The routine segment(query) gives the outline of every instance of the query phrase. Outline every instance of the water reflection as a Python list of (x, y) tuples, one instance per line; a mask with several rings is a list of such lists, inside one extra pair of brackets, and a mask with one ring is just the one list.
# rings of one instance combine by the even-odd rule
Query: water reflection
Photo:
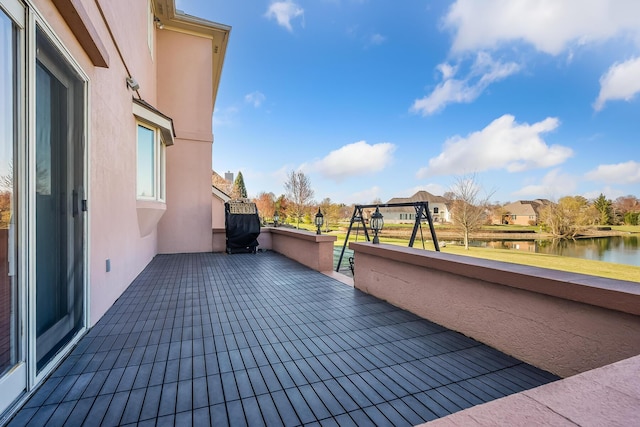
[(629, 265), (640, 266), (639, 236), (635, 235), (619, 236), (570, 240), (561, 239), (547, 240), (526, 240), (522, 241), (506, 240), (476, 241), (470, 242), (473, 246), (515, 250), (556, 255), (586, 259), (596, 260)]

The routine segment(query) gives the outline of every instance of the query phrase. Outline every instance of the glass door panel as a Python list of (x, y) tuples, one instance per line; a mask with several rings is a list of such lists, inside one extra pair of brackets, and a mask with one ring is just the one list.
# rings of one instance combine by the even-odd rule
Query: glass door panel
[(26, 372), (23, 352), (21, 346), (23, 342), (20, 332), (20, 327), (24, 314), (20, 310), (19, 291), (16, 270), (17, 253), (16, 230), (18, 219), (16, 206), (17, 190), (14, 169), (18, 143), (18, 125), (20, 113), (19, 94), (20, 73), (18, 71), (18, 45), (19, 29), (4, 11), (0, 8), (0, 413), (8, 407), (25, 388), (26, 382)]
[(83, 84), (64, 59), (42, 32), (38, 30), (36, 38), (37, 48), (36, 76), (36, 174), (36, 348), (37, 370), (41, 370), (73, 337), (84, 325), (84, 256), (83, 213), (81, 207), (84, 157), (83, 144), (84, 125), (83, 116), (84, 95)]

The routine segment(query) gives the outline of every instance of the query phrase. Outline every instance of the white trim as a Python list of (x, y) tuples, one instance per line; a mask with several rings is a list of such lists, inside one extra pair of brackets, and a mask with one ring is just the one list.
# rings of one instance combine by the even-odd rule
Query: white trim
[(153, 196), (142, 196), (138, 194), (138, 187), (136, 182), (136, 199), (142, 201), (155, 201), (164, 203), (166, 198), (166, 145), (163, 139), (161, 129), (156, 126), (152, 125), (145, 121), (140, 121), (136, 120), (136, 180), (138, 179), (138, 167), (139, 151), (138, 128), (141, 127), (150, 131), (153, 133), (153, 163), (154, 167), (153, 174)]
[(17, 78), (14, 78), (16, 86), (17, 98), (14, 102), (17, 128), (14, 140), (9, 142), (13, 145), (15, 196), (13, 239), (14, 263), (13, 270), (16, 295), (12, 292), (12, 306), (15, 302), (15, 323), (10, 328), (12, 345), (17, 350), (15, 363), (9, 370), (0, 376), (0, 415), (7, 414), (13, 411), (12, 407), (27, 388), (27, 376), (26, 363), (28, 354), (26, 321), (27, 309), (27, 296), (25, 267), (27, 258), (27, 254), (25, 246), (26, 214), (26, 190), (24, 186), (26, 164), (24, 155), (27, 117), (26, 118), (28, 102), (26, 80), (25, 48), (27, 40), (25, 26), (27, 9), (19, 2), (14, 0), (0, 0), (1, 12), (6, 15), (18, 29), (16, 50), (17, 62)]
[(0, 9), (6, 13), (23, 31), (25, 27), (25, 9), (23, 5), (19, 2), (15, 0), (0, 0)]
[(134, 115), (138, 120), (158, 129), (161, 133), (164, 140), (165, 145), (169, 146), (174, 144), (173, 125), (172, 120), (147, 108), (146, 108), (134, 101), (132, 104), (132, 111)]
[(227, 202), (232, 199), (226, 194), (213, 185), (212, 186), (212, 195), (218, 198), (224, 202)]
[(34, 260), (36, 259), (35, 232), (36, 181), (33, 177), (36, 157), (35, 112), (35, 98), (36, 90), (35, 86), (36, 64), (36, 36), (38, 27), (60, 56), (73, 71), (78, 79), (82, 82), (84, 94), (83, 99), (83, 134), (85, 150), (83, 157), (83, 187), (85, 191), (89, 185), (87, 170), (89, 156), (87, 152), (89, 113), (87, 99), (89, 89), (88, 84), (89, 80), (88, 76), (37, 8), (29, 3), (27, 32), (27, 59), (28, 93), (27, 146), (27, 157), (26, 168), (28, 199), (28, 213), (25, 217), (27, 232), (28, 257), (26, 281), (28, 285), (27, 336), (28, 349), (27, 366), (28, 371), (27, 380), (27, 390), (30, 391), (52, 372), (66, 355), (68, 355), (83, 334), (87, 331), (88, 323), (87, 311), (89, 306), (88, 302), (88, 240), (86, 232), (88, 228), (87, 216), (85, 213), (83, 235), (83, 276), (84, 310), (83, 323), (77, 332), (69, 341), (47, 364), (38, 374), (37, 370), (36, 339), (36, 299), (35, 295), (36, 277), (36, 266)]

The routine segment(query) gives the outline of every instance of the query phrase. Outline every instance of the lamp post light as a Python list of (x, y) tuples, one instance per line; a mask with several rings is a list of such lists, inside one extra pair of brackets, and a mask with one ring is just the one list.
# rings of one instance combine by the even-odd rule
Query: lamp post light
[(274, 223), (274, 227), (277, 227), (278, 219), (279, 221), (279, 216), (277, 211), (276, 210), (273, 217)]
[(317, 228), (317, 230), (316, 234), (319, 235), (321, 234), (321, 228), (324, 223), (324, 217), (320, 210), (320, 208), (318, 208), (318, 211), (315, 216), (315, 224)]
[(379, 240), (378, 233), (382, 230), (384, 223), (383, 215), (379, 212), (379, 208), (377, 206), (375, 212), (371, 216), (370, 221), (370, 225), (373, 231), (374, 231), (374, 235), (373, 244), (379, 244)]

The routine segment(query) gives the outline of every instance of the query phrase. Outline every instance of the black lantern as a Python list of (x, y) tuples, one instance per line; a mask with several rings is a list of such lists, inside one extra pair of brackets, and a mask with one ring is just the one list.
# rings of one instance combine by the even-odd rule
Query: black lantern
[(273, 218), (274, 222), (274, 227), (277, 227), (278, 219), (279, 221), (279, 216), (277, 211), (275, 211), (274, 214)]
[(321, 233), (321, 228), (324, 223), (324, 217), (320, 210), (320, 208), (318, 208), (318, 211), (315, 216), (315, 224), (317, 228), (317, 234), (320, 235)]
[(378, 234), (382, 229), (384, 224), (383, 215), (379, 212), (379, 208), (377, 206), (375, 212), (371, 215), (370, 222), (370, 228), (374, 231), (374, 235), (373, 244), (379, 244)]

